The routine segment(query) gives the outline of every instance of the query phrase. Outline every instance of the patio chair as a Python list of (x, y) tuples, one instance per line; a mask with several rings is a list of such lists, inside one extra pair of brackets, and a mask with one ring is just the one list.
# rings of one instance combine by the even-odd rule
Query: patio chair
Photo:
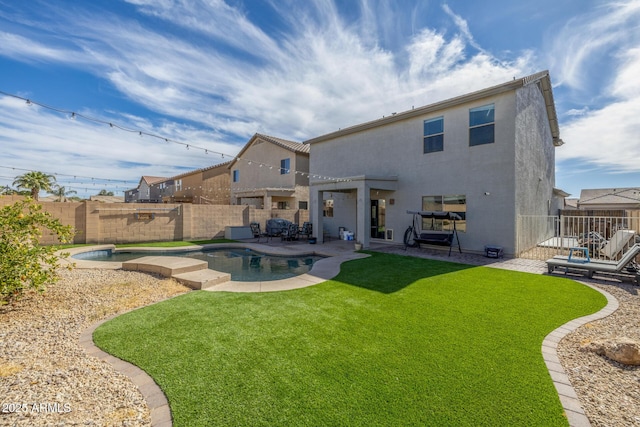
[(302, 227), (299, 228), (299, 234), (302, 236), (306, 236), (307, 239), (312, 236), (312, 223), (310, 222), (304, 222), (302, 226)]
[(289, 240), (287, 241), (297, 240), (298, 238), (299, 229), (298, 224), (290, 223), (287, 227), (282, 230), (281, 237), (282, 240)]
[(265, 237), (269, 242), (270, 237), (266, 232), (262, 233), (260, 226), (260, 224), (256, 222), (251, 222), (250, 225), (251, 230), (254, 238), (257, 238), (257, 242), (260, 242), (260, 238)]

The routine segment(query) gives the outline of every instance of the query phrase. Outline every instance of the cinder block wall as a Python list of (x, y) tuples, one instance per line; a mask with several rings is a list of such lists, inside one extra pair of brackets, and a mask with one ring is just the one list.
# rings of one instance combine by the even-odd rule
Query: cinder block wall
[[(106, 243), (129, 243), (159, 241), (190, 240), (204, 240), (224, 237), (225, 226), (248, 226), (250, 222), (257, 221), (264, 227), (267, 219), (278, 217), (300, 224), (308, 220), (308, 211), (288, 210), (264, 210), (249, 206), (174, 204), (151, 204), (83, 202), (56, 203), (46, 202), (42, 204), (44, 211), (49, 212), (64, 224), (73, 226), (76, 231), (73, 243), (101, 244)], [(0, 207), (22, 200), (22, 196), (0, 196)], [(41, 240), (42, 244), (59, 244), (56, 237), (45, 231)]]

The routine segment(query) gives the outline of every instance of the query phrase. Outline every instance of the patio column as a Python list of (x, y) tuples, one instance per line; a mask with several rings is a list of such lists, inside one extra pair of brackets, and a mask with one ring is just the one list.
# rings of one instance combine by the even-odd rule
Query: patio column
[(366, 182), (366, 180), (362, 180), (357, 183), (356, 220), (357, 224), (356, 229), (356, 239), (361, 242), (365, 249), (369, 247), (370, 241), (370, 231), (371, 217), (370, 212), (371, 204), (370, 191), (369, 186)]
[(263, 209), (267, 210), (271, 210), (272, 208), (272, 197), (266, 191), (263, 197)]
[(323, 191), (310, 189), (315, 195), (315, 197), (310, 197), (311, 201), (311, 208), (310, 212), (311, 216), (310, 221), (312, 222), (313, 236), (317, 238), (317, 243), (320, 244), (324, 242), (323, 235)]

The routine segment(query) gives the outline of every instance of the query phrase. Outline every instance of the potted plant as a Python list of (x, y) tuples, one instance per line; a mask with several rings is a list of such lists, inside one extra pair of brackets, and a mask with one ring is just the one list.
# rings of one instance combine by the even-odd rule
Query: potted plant
[(355, 250), (361, 250), (362, 248), (362, 243), (358, 241), (356, 241), (355, 244)]

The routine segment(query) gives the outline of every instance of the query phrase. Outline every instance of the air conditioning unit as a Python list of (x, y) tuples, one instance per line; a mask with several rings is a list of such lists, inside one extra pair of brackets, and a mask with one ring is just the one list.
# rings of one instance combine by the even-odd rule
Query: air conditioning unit
[(393, 240), (393, 229), (386, 229), (385, 232), (385, 240)]

